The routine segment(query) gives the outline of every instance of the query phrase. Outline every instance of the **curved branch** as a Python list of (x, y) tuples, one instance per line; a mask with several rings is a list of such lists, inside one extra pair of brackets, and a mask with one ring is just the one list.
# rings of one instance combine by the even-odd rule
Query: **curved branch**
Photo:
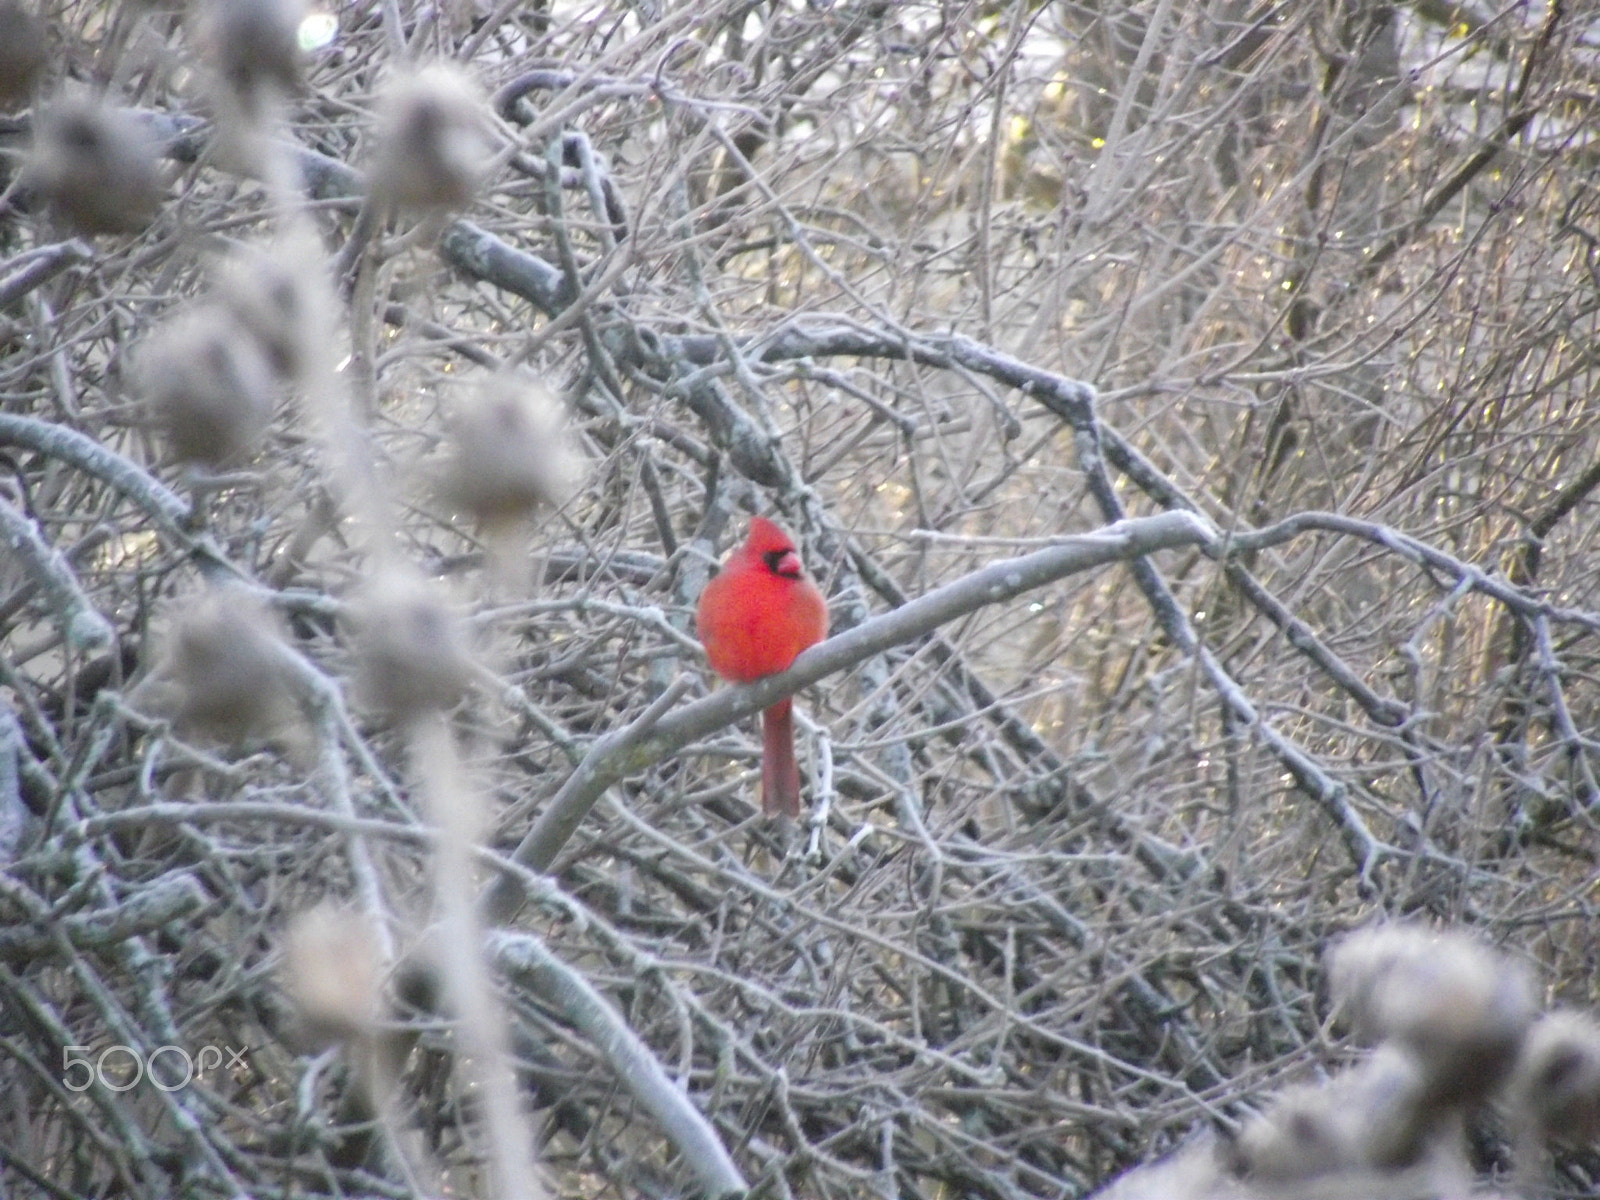
[(109, 621), (97, 611), (84, 593), (65, 558), (57, 549), (46, 542), (35, 523), (4, 500), (0, 498), (0, 541), (22, 565), (31, 581), (45, 593), (52, 615), (57, 618), (67, 645), (73, 650), (95, 649), (109, 645), (115, 640), (115, 632)]
[[(785, 696), (889, 648), (929, 634), (944, 623), (1085, 570), (1171, 548), (1215, 542), (1219, 535), (1204, 519), (1189, 513), (1167, 513), (1120, 522), (1089, 534), (1073, 537), (1030, 555), (994, 563), (846, 631), (803, 653), (789, 670), (748, 684), (724, 689), (669, 714), (643, 737), (634, 725), (598, 740), (512, 854), (513, 861), (538, 872), (545, 870), (607, 788), (665, 758), (699, 738), (768, 707)], [(491, 920), (505, 920), (521, 905), (521, 887), (503, 875), (489, 891), (485, 901)]]
[(601, 1052), (614, 1069), (619, 1082), (654, 1116), (699, 1180), (706, 1197), (737, 1196), (750, 1190), (712, 1125), (671, 1078), (614, 1007), (579, 974), (555, 957), (540, 941), (530, 935), (495, 932), (487, 941), (490, 958), (507, 978), (524, 985), (543, 1001), (553, 1006)]
[(189, 516), (189, 505), (135, 463), (84, 434), (60, 424), (8, 413), (0, 413), (0, 445), (17, 445), (66, 462), (101, 479), (143, 509), (154, 521), (159, 529), (187, 547), (192, 545), (194, 540), (184, 525)]
[(1422, 567), (1446, 571), (1457, 583), (1490, 597), (1528, 619), (1543, 617), (1561, 624), (1572, 624), (1600, 634), (1600, 616), (1588, 611), (1555, 606), (1504, 580), (1415, 538), (1381, 524), (1332, 512), (1308, 511), (1291, 516), (1258, 530), (1228, 535), (1226, 546), (1227, 553), (1245, 553), (1281, 544), (1306, 531), (1315, 530), (1339, 533), (1370, 541)]
[(6, 308), (76, 263), (90, 261), (93, 257), (93, 249), (81, 240), (74, 239), (37, 248), (17, 256), (2, 266), (9, 271), (0, 281), (0, 308)]

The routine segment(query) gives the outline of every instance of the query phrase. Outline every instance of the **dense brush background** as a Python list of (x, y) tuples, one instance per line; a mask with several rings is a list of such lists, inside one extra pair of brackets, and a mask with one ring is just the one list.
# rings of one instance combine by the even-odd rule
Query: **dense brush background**
[[(715, 560), (759, 510), (795, 530), (841, 631), (991, 561), (1128, 516), (1190, 505), (1234, 534), (1327, 512), (1224, 562), (1190, 548), (1066, 578), (838, 673), (800, 697), (801, 757), (825, 820), (790, 832), (758, 820), (756, 724), (736, 723), (609, 788), (549, 867), (555, 888), (512, 919), (608, 1000), (712, 1125), (745, 1179), (777, 1197), (1068, 1197), (1349, 1057), (1325, 1028), (1318, 956), (1330, 937), (1382, 913), (1471, 925), (1536, 971), (1552, 1000), (1588, 1006), (1595, 984), (1600, 426), (1600, 188), (1595, 187), (1600, 18), (1580, 4), (1109, 0), (1105, 3), (382, 0), (338, 5), (295, 93), (251, 134), (294, 145), (293, 202), (247, 165), (245, 119), (218, 101), (196, 15), (146, 4), (42, 0), (49, 59), (36, 96), (98, 88), (160, 135), (170, 186), (146, 229), (70, 243), (59, 214), (17, 186), (0, 223), (0, 417), (28, 417), (0, 445), (0, 506), (36, 531), (115, 641), (71, 635), (72, 598), (0, 549), (0, 1173), (14, 1197), (488, 1194), (475, 1092), (451, 1066), (457, 1035), (444, 1017), (417, 1015), (394, 1128), (435, 1182), (351, 1151), (349, 1063), (306, 1055), (280, 964), (290, 919), (327, 900), (365, 910), (404, 955), (436, 914), (415, 755), (354, 689), (349, 608), (382, 557), (443, 580), (468, 620), (479, 673), (453, 718), (461, 792), (487, 798), (487, 843), (509, 852), (585, 752), (687, 675), (686, 704), (715, 686), (692, 639), (691, 604)], [(292, 219), (315, 227), (292, 272), (355, 268), (318, 330), (329, 377), (282, 393), (267, 435), (220, 485), (169, 463), (130, 366), (149, 333), (212, 285), (219, 256), (274, 242)], [(703, 1181), (602, 1050), (545, 996), (516, 985), (503, 993), (548, 1186), (563, 1196), (685, 1196)], [(334, 696), (280, 737), (212, 746), (136, 701), (203, 575), (247, 581)], [(477, 374), (519, 362), (567, 404), (583, 483), (523, 531), (483, 530), (437, 485), (452, 409)], [(471, 76), (498, 156), (473, 201), (453, 213), (385, 221), (348, 252), (387, 77), (439, 59)], [(246, 1048), (180, 1090), (63, 1087), (63, 1047)], [(1095, 413), (1013, 387), (1015, 364), (1099, 389)], [(129, 475), (51, 449), (39, 423), (72, 428), (139, 467)], [(36, 110), (23, 95), (0, 122), (13, 179), (28, 153)], [(1581, 1192), (1600, 1159), (1567, 1157), (1561, 1187)], [(1485, 1173), (1501, 1161), (1492, 1120), (1476, 1141)]]

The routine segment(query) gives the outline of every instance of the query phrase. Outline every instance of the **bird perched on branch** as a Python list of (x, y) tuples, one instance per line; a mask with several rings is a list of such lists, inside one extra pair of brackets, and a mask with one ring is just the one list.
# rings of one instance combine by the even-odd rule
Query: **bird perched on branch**
[[(826, 637), (828, 621), (825, 598), (805, 573), (797, 548), (788, 534), (773, 522), (754, 516), (745, 545), (736, 550), (702, 591), (697, 610), (697, 632), (713, 669), (725, 679), (743, 684), (787, 669), (801, 652)], [(791, 698), (786, 697), (763, 712), (762, 798), (764, 815), (798, 816), (800, 809), (800, 778), (794, 750)]]

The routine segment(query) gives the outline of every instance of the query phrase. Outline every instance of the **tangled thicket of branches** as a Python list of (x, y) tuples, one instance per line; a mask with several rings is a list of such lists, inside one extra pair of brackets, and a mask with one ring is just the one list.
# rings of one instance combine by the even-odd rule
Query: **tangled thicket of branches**
[[(1576, 1007), (1591, 1003), (1596, 709), (1600, 192), (1592, 182), (1597, 60), (1586, 15), (1465, 3), (802, 3), (798, 0), (351, 5), (306, 19), (290, 0), (211, 0), (196, 10), (44, 0), (43, 20), (7, 5), (3, 132), (16, 170), (0, 237), (0, 843), (0, 1171), (20, 1196), (569, 1194), (573, 1195), (1074, 1196), (1207, 1124), (1233, 1132), (1279, 1088), (1341, 1061), (1317, 993), (1329, 937), (1385, 912), (1474, 925)], [(801, 539), (839, 635), (776, 680), (714, 691), (689, 629), (693, 598), (751, 511), (776, 513)], [(798, 685), (810, 815), (795, 829), (756, 817), (754, 712)], [(1473, 1170), (1496, 1172), (1507, 1132), (1483, 1118)], [(1581, 1152), (1560, 1160), (1562, 1187), (1583, 1191), (1600, 1164)]]

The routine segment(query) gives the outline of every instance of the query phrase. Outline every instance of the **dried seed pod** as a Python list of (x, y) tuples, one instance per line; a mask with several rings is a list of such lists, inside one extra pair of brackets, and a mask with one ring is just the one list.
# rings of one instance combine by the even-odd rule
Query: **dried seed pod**
[(481, 525), (495, 530), (527, 519), (540, 504), (558, 506), (570, 498), (581, 481), (581, 461), (568, 435), (564, 406), (541, 382), (519, 371), (506, 371), (488, 377), (467, 393), (447, 421), (452, 441), (441, 490), (447, 501), (470, 512)]
[(377, 949), (378, 941), (370, 922), (363, 915), (326, 904), (299, 914), (288, 927), (284, 943), (283, 984), (310, 1036), (319, 1044), (371, 1038), (380, 1019), (382, 966)]
[(136, 356), (133, 373), (153, 421), (162, 433), (172, 461), (218, 468), (237, 464), (249, 455), (270, 422), (277, 391), (271, 364), (260, 344), (223, 308), (207, 305), (178, 316), (152, 335)]
[(1464, 1124), (1458, 1109), (1437, 1102), (1433, 1080), (1412, 1051), (1392, 1043), (1378, 1047), (1369, 1059), (1339, 1077), (1334, 1084), (1335, 1102), (1359, 1115), (1363, 1160), (1377, 1170), (1402, 1170), (1428, 1161), (1436, 1174), (1468, 1175), (1464, 1157)]
[(39, 116), (33, 152), (26, 170), (26, 180), (76, 232), (88, 234), (134, 233), (144, 229), (156, 215), (166, 189), (159, 165), (156, 143), (144, 125), (129, 114), (80, 94), (57, 100)]
[(167, 706), (180, 735), (232, 745), (275, 734), (293, 718), (292, 702), (282, 660), (283, 650), (279, 624), (258, 599), (241, 588), (225, 586), (209, 590), (197, 602), (186, 604), (171, 633), (162, 673), (173, 696)]
[(331, 337), (329, 320), (325, 313), (315, 273), (321, 270), (320, 260), (309, 246), (279, 243), (268, 251), (250, 246), (237, 251), (221, 264), (215, 279), (215, 298), (263, 348), (274, 372), (283, 380), (302, 380), (310, 363), (316, 337)]
[(17, 105), (27, 102), (47, 62), (48, 51), (44, 21), (15, 0), (0, 0), (0, 105)]
[(1245, 1125), (1232, 1148), (1230, 1164), (1235, 1173), (1259, 1182), (1290, 1183), (1338, 1173), (1408, 1170), (1430, 1157), (1438, 1163), (1459, 1157), (1460, 1123), (1428, 1102), (1428, 1080), (1414, 1055), (1392, 1044), (1380, 1048), (1370, 1059), (1326, 1084), (1288, 1089), (1260, 1116)]
[(1239, 1175), (1260, 1183), (1292, 1183), (1362, 1165), (1361, 1123), (1337, 1104), (1328, 1088), (1300, 1087), (1284, 1091), (1267, 1111), (1244, 1126), (1234, 1146), (1232, 1165)]
[(1518, 1122), (1539, 1138), (1574, 1147), (1585, 1146), (1600, 1136), (1600, 1024), (1585, 1014), (1559, 1010), (1542, 1016), (1527, 1034), (1508, 1092), (1508, 1103)]
[(206, 58), (249, 111), (267, 90), (290, 95), (299, 89), (303, 73), (303, 55), (298, 31), (308, 11), (304, 0), (200, 0), (196, 18), (197, 40)]
[(1350, 935), (1331, 950), (1328, 959), (1330, 990), (1335, 1006), (1359, 1038), (1370, 1043), (1391, 1039), (1415, 1054), (1424, 1071), (1435, 1103), (1467, 1104), (1485, 1101), (1508, 1073), (1535, 1013), (1534, 990), (1526, 970), (1466, 934), (1398, 924), (1378, 927)]
[(370, 179), (373, 196), (383, 203), (400, 208), (443, 209), (460, 208), (471, 201), (488, 170), (492, 154), (485, 107), (472, 83), (456, 69), (438, 65), (392, 81), (381, 100)]
[(405, 721), (427, 712), (448, 709), (460, 701), (470, 682), (474, 665), (459, 615), (440, 587), (407, 570), (392, 569), (381, 572), (366, 590), (355, 610), (357, 670), (356, 688), (365, 703), (393, 719)]

